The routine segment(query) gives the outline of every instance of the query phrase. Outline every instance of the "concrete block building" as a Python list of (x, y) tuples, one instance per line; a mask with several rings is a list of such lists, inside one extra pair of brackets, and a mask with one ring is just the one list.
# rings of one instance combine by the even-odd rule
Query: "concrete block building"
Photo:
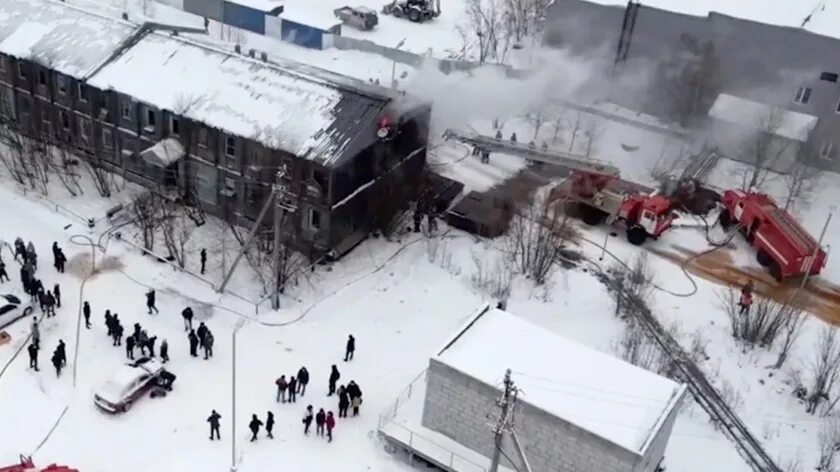
[[(501, 310), (486, 307), (474, 316), (429, 363), (421, 426), (446, 436), (486, 457), (492, 457), (495, 447), (492, 426), (499, 411), (496, 402), (501, 394), (500, 386), (506, 369), (511, 369), (514, 382), (521, 390), (515, 415), (515, 428), (534, 471), (569, 472), (653, 472), (661, 462), (686, 388), (672, 381), (566, 339)], [(517, 457), (511, 444), (502, 445), (508, 457)], [(522, 465), (502, 462), (513, 469)]]

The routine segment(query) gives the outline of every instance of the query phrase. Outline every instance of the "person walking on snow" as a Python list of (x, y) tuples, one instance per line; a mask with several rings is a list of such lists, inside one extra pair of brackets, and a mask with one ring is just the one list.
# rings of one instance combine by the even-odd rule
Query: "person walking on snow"
[(212, 350), (214, 342), (214, 337), (212, 333), (208, 329), (205, 334), (204, 339), (203, 347), (205, 352), (204, 359), (206, 360), (214, 355)]
[(184, 320), (185, 331), (188, 331), (192, 329), (192, 325), (193, 313), (191, 307), (186, 307), (182, 312), (182, 316)]
[(355, 338), (351, 333), (348, 337), (346, 344), (346, 348), (344, 360), (346, 362), (353, 359), (355, 348)]
[(11, 280), (10, 279), (7, 273), (5, 264), (1, 259), (0, 262), (0, 283), (4, 283), (4, 277), (6, 282), (7, 281)]
[(299, 369), (297, 376), (297, 390), (300, 395), (304, 396), (307, 385), (309, 381), (309, 375), (308, 371), (305, 366), (304, 366)]
[(327, 396), (330, 396), (334, 394), (336, 389), (336, 383), (340, 378), (340, 374), (336, 366), (337, 365), (332, 365), (331, 369), (331, 373), (329, 379), (329, 391)]
[(66, 346), (63, 340), (60, 339), (57, 347), (55, 352), (57, 353), (62, 367), (66, 366)]
[(252, 433), (251, 443), (257, 440), (259, 429), (263, 424), (263, 422), (259, 420), (256, 414), (252, 414), (252, 419), (249, 424), (249, 427)]
[(324, 436), (324, 430), (326, 415), (322, 407), (315, 416), (316, 430), (316, 435), (320, 436)]
[(189, 342), (190, 356), (197, 357), (198, 338), (194, 330), (190, 330), (190, 332), (188, 335)]
[(210, 438), (211, 442), (214, 438), (220, 439), (219, 425), (219, 421), (222, 416), (215, 411), (217, 410), (212, 410), (211, 414), (207, 420), (210, 424)]
[(58, 269), (58, 257), (59, 247), (57, 243), (58, 242), (53, 242), (53, 244), (51, 248), (54, 261), (54, 268)]
[(36, 349), (40, 349), (40, 333), (39, 324), (37, 316), (33, 316), (33, 320), (31, 326), (31, 333), (32, 343), (35, 345)]
[(115, 316), (114, 321), (115, 327), (114, 325), (113, 341), (114, 339), (113, 346), (121, 346), (122, 339), (124, 332), (124, 328), (120, 322), (119, 322)]
[(159, 312), (155, 305), (156, 301), (156, 294), (155, 290), (151, 290), (146, 293), (146, 303), (148, 310), (148, 314), (152, 314), (153, 309), (155, 314), (159, 313)]
[(307, 435), (309, 434), (309, 430), (314, 417), (313, 412), (313, 405), (308, 405), (306, 409), (304, 414), (302, 423), (304, 424), (304, 434)]
[(328, 442), (332, 442), (333, 438), (332, 432), (336, 424), (336, 421), (332, 411), (328, 411), (326, 418), (326, 428), (327, 432)]
[(110, 338), (113, 334), (113, 318), (109, 309), (106, 309), (104, 317), (107, 330), (107, 334)]
[(27, 349), (28, 350), (29, 358), (30, 363), (29, 364), (30, 368), (33, 368), (36, 372), (39, 371), (38, 364), (38, 353), (39, 349), (35, 343), (30, 343)]
[(37, 254), (34, 247), (33, 243), (29, 240), (26, 250), (27, 260), (31, 261), (34, 269), (37, 270)]
[(288, 392), (288, 397), (289, 403), (296, 403), (296, 394), (297, 382), (296, 378), (293, 376), (289, 379), (287, 388)]
[(200, 324), (196, 332), (198, 336), (199, 341), (202, 348), (204, 347), (204, 342), (206, 334), (208, 329), (205, 325), (204, 322), (200, 322)]
[(202, 248), (200, 252), (200, 258), (201, 268), (200, 272), (203, 276), (205, 274), (207, 255), (206, 249)]
[(134, 358), (135, 339), (134, 336), (128, 336), (126, 339), (126, 345), (125, 343), (126, 350), (126, 354), (127, 358), (133, 360)]
[(50, 291), (46, 291), (45, 300), (44, 304), (46, 308), (47, 317), (55, 317), (55, 309), (56, 299)]
[(355, 381), (351, 380), (347, 386), (347, 393), (350, 399), (351, 406), (353, 407), (353, 417), (358, 416), (359, 408), (362, 403), (362, 393)]
[(739, 314), (742, 315), (749, 315), (750, 308), (753, 302), (753, 297), (751, 291), (743, 290), (742, 291), (739, 301), (739, 305), (740, 309)]
[(85, 322), (85, 325), (86, 329), (90, 329), (91, 326), (90, 321), (91, 309), (88, 301), (84, 301), (83, 306), (83, 314)]
[(66, 256), (64, 255), (63, 250), (59, 249), (58, 254), (56, 260), (56, 268), (59, 273), (64, 273), (65, 271), (65, 264), (67, 260)]
[(57, 282), (54, 286), (53, 293), (55, 300), (56, 306), (60, 308), (61, 306), (61, 296), (60, 287), (58, 283)]
[(166, 339), (163, 339), (160, 348), (160, 354), (162, 361), (162, 363), (165, 363), (169, 361), (168, 350), (168, 343)]
[(275, 382), (277, 389), (277, 397), (275, 401), (285, 403), (286, 401), (286, 392), (288, 385), (286, 380), (285, 375), (281, 375)]
[(265, 425), (266, 432), (269, 439), (273, 439), (273, 435), (272, 433), (273, 427), (275, 422), (273, 413), (270, 411), (268, 411), (266, 420)]
[(338, 405), (339, 409), (339, 417), (347, 417), (347, 411), (350, 405), (350, 399), (345, 386), (339, 386), (338, 393), (339, 401)]
[(149, 354), (149, 357), (154, 358), (155, 358), (155, 345), (157, 338), (157, 336), (152, 336), (148, 338), (147, 343), (148, 350)]
[(57, 350), (53, 355), (51, 359), (53, 365), (56, 371), (56, 376), (60, 378), (61, 368), (62, 366), (61, 361), (58, 355), (58, 354)]

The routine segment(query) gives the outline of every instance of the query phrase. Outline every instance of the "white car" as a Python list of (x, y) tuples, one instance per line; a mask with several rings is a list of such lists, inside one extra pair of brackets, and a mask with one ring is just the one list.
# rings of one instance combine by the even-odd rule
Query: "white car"
[(155, 360), (145, 357), (119, 367), (94, 393), (94, 402), (97, 407), (109, 413), (116, 413), (125, 412), (129, 410), (133, 402), (142, 397), (146, 392), (155, 387), (168, 388), (174, 380), (175, 376), (165, 370), (161, 364)]
[(14, 322), (32, 313), (33, 309), (30, 303), (28, 303), (28, 296), (24, 302), (19, 296), (11, 294), (5, 294), (0, 296), (0, 329), (4, 328)]

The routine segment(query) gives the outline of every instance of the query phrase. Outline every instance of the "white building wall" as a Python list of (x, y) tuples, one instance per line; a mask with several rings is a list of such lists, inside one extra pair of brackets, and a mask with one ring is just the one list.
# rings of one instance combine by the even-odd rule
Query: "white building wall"
[[(553, 416), (521, 401), (517, 414), (516, 429), (534, 471), (567, 472), (595, 471), (602, 472), (648, 472), (648, 469), (640, 469), (642, 457), (561, 419)], [(492, 430), (493, 418), (497, 417), (499, 410), (495, 403), (499, 394), (498, 390), (438, 362), (433, 359), (430, 363), (427, 378), (427, 388), (422, 421), (423, 426), (445, 435), (465, 446), (488, 457), (492, 456), (494, 445)], [(513, 453), (512, 445), (508, 444), (505, 452)]]

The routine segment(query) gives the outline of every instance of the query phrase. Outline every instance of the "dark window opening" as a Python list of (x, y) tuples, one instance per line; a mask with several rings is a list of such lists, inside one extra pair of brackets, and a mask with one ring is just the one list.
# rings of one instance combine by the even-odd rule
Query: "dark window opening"
[(839, 78), (837, 73), (829, 72), (822, 72), (820, 78), (820, 80), (826, 81), (834, 83), (837, 83)]
[(180, 133), (180, 128), (179, 119), (174, 117), (172, 117), (170, 123), (170, 129), (171, 133), (175, 135), (179, 135)]
[(320, 186), (322, 190), (325, 190), (327, 186), (327, 178), (326, 173), (320, 170), (312, 168), (312, 179)]
[(154, 129), (156, 125), (156, 118), (155, 111), (151, 109), (146, 109), (146, 122), (147, 128), (149, 128)]
[(225, 153), (227, 156), (232, 158), (235, 157), (236, 149), (236, 142), (234, 137), (228, 136), (226, 139)]
[(70, 125), (69, 124), (69, 118), (66, 112), (61, 111), (60, 114), (60, 118), (62, 126), (63, 129), (68, 130)]
[(38, 70), (38, 81), (39, 85), (46, 85), (47, 81), (46, 72), (42, 70)]
[(321, 217), (320, 212), (314, 209), (309, 209), (309, 226), (311, 229), (318, 230), (321, 228)]

